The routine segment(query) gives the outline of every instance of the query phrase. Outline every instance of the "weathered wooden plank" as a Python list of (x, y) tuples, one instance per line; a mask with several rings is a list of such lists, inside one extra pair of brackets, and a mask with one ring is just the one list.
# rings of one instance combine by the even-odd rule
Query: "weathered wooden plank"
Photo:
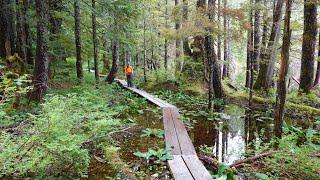
[(124, 80), (117, 80), (119, 79), (115, 80), (118, 81), (121, 85), (130, 90), (133, 91), (138, 94), (142, 96), (151, 102), (157, 105), (162, 108), (169, 107), (176, 107), (172, 105), (152, 95), (151, 95), (144, 91), (139, 89), (127, 87), (127, 82)]
[(212, 180), (212, 176), (210, 174), (206, 169), (202, 163), (196, 155), (182, 155), (182, 157), (184, 161), (188, 168), (195, 180)]
[(197, 156), (195, 149), (190, 138), (183, 122), (179, 118), (179, 110), (175, 106), (168, 103), (156, 97), (151, 95), (144, 91), (139, 89), (127, 87), (127, 82), (123, 80), (117, 80), (122, 86), (136, 93), (162, 108), (163, 112), (163, 118), (165, 134), (166, 147), (171, 148), (174, 159), (168, 161), (169, 166), (172, 173), (175, 179), (182, 180), (196, 179), (197, 180), (206, 180), (213, 179), (209, 173), (203, 165)]
[(161, 102), (156, 100), (153, 96), (144, 91), (134, 88), (127, 88), (135, 92), (145, 98), (149, 101), (157, 105), (162, 108), (167, 107), (167, 105)]
[(172, 119), (171, 112), (170, 108), (164, 108), (163, 111), (163, 120), (164, 124), (165, 136), (166, 147), (172, 149), (172, 154), (175, 155), (181, 155), (181, 150), (177, 135), (174, 124)]
[(171, 108), (171, 112), (174, 122), (176, 130), (177, 135), (178, 133), (178, 138), (181, 150), (183, 155), (196, 155), (196, 152), (191, 140), (185, 127), (184, 123), (180, 120), (179, 119), (179, 114), (178, 109), (174, 108)]
[(175, 155), (174, 157), (173, 155), (173, 160), (169, 160), (168, 162), (171, 172), (172, 173), (175, 180), (194, 180), (193, 176), (192, 175), (187, 167), (185, 163), (180, 155)]

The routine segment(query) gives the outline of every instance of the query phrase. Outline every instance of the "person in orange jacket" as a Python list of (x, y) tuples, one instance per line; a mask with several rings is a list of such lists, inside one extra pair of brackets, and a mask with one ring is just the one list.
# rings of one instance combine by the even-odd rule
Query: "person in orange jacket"
[(133, 87), (133, 82), (132, 84), (133, 76), (133, 67), (129, 64), (127, 64), (125, 68), (125, 73), (127, 77), (127, 81), (128, 87)]

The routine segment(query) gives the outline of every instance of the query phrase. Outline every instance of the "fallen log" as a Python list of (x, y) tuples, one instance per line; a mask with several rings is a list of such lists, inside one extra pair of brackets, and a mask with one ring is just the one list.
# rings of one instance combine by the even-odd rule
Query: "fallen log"
[(199, 159), (202, 161), (206, 168), (214, 172), (218, 171), (218, 161), (214, 158), (204, 155), (199, 155)]
[(240, 160), (230, 165), (231, 169), (232, 167), (237, 168), (238, 168), (242, 166), (242, 165), (246, 163), (250, 163), (257, 160), (262, 158), (271, 156), (275, 153), (277, 152), (275, 151), (273, 152), (271, 152), (263, 153), (259, 155), (252, 157), (247, 158), (242, 160)]
[[(231, 168), (238, 168), (242, 166), (246, 163), (251, 163), (259, 159), (272, 156), (276, 151), (272, 152), (269, 152), (263, 153), (259, 155), (252, 157), (247, 158), (242, 160), (240, 160), (234, 163), (229, 166)], [(218, 160), (217, 160), (214, 158), (204, 155), (200, 155), (199, 158), (208, 169), (214, 172), (216, 172), (218, 170), (219, 164)]]

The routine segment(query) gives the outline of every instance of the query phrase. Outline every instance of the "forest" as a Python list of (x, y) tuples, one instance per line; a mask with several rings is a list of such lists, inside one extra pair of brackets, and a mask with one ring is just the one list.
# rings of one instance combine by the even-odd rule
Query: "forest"
[(237, 180), (254, 179), (267, 180), (271, 179), (316, 180), (320, 178), (320, 0), (0, 0), (0, 179), (154, 179)]

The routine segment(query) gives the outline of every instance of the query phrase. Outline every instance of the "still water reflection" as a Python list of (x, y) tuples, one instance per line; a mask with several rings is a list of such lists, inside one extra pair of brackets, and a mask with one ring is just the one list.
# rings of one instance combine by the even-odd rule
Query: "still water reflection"
[(231, 164), (240, 159), (247, 153), (249, 149), (254, 149), (254, 143), (261, 140), (265, 142), (270, 140), (271, 129), (270, 122), (265, 119), (263, 121), (257, 112), (251, 112), (244, 109), (236, 105), (229, 105), (224, 109), (223, 114), (223, 119), (219, 121), (215, 122), (211, 122), (206, 120), (206, 118), (201, 118), (197, 119), (197, 123), (195, 124), (194, 128), (190, 129), (190, 135), (193, 142), (197, 150), (203, 145), (206, 145), (213, 148), (212, 155), (216, 157), (220, 162), (224, 162), (227, 164)]

